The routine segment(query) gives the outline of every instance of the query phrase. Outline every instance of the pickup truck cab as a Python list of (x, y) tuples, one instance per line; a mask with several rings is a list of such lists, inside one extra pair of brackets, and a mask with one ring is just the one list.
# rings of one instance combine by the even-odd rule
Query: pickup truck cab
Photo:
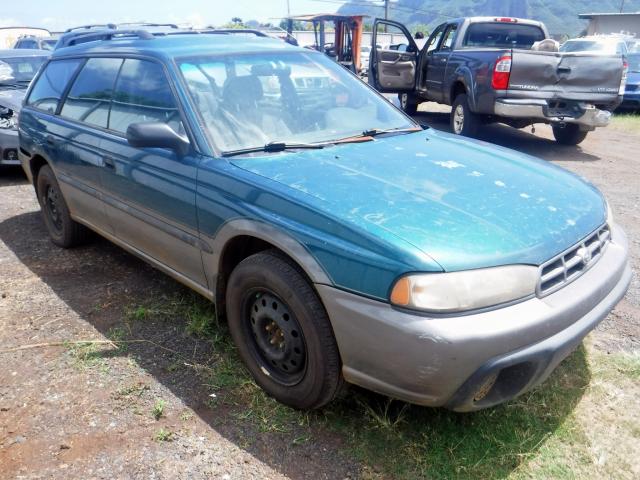
[(621, 55), (602, 53), (562, 53), (555, 51), (533, 51), (532, 46), (548, 38), (546, 27), (541, 22), (512, 18), (474, 17), (456, 19), (442, 24), (436, 28), (423, 48), (418, 47), (405, 26), (396, 22), (378, 19), (374, 23), (373, 44), (382, 27), (403, 33), (407, 40), (403, 49), (373, 49), (370, 63), (369, 82), (381, 92), (399, 94), (401, 106), (409, 114), (415, 113), (420, 102), (432, 101), (452, 106), (451, 129), (456, 134), (473, 136), (482, 123), (501, 122), (520, 128), (537, 123), (551, 124), (558, 143), (573, 145), (580, 143), (590, 130), (607, 125), (612, 112), (621, 102), (626, 76), (626, 63)]
[(87, 240), (91, 229), (215, 302), (218, 317), (226, 319), (238, 352), (259, 385), (283, 403), (298, 408), (319, 408), (339, 394), (346, 381), (417, 404), (471, 410), (493, 406), (539, 384), (608, 313), (624, 294), (631, 278), (625, 235), (614, 223), (601, 192), (575, 175), (540, 160), (505, 149), (421, 127), (356, 76), (320, 52), (292, 46), (275, 39), (218, 32), (153, 36), (135, 31), (56, 50), (33, 82), (19, 118), (20, 158), (39, 200), (44, 223), (53, 242), (66, 249)]

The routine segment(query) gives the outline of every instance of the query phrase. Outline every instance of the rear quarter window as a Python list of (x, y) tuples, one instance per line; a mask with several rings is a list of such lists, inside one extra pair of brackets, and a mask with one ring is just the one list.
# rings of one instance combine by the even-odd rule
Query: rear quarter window
[(52, 113), (56, 111), (61, 98), (70, 80), (74, 75), (82, 61), (81, 59), (71, 59), (67, 60), (55, 60), (50, 62), (36, 81), (32, 89), (26, 104), (33, 107)]
[(463, 44), (463, 47), (470, 48), (507, 48), (530, 49), (535, 42), (545, 39), (545, 35), (542, 29), (538, 26), (504, 22), (506, 23), (475, 23), (470, 25), (467, 30)]

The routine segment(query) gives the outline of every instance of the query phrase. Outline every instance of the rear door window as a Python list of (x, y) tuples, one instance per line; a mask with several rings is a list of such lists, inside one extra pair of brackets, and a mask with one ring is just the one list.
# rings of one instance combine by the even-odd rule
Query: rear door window
[(131, 123), (154, 122), (161, 122), (169, 124), (175, 131), (182, 132), (182, 126), (176, 101), (163, 69), (161, 65), (155, 62), (135, 59), (126, 59), (122, 67), (114, 91), (108, 128), (124, 134)]
[(106, 128), (108, 124), (109, 109), (114, 85), (123, 60), (116, 58), (90, 58), (78, 75), (67, 96), (61, 111), (62, 116), (101, 127)]
[(518, 24), (514, 22), (494, 23), (473, 23), (468, 27), (464, 42), (464, 47), (471, 48), (477, 47), (496, 48), (507, 48), (530, 49), (535, 42), (545, 39), (545, 35), (543, 31), (540, 27), (533, 25)]
[(74, 75), (83, 59), (70, 59), (68, 60), (59, 60), (51, 61), (35, 82), (26, 104), (51, 113), (55, 113), (61, 98), (70, 80)]

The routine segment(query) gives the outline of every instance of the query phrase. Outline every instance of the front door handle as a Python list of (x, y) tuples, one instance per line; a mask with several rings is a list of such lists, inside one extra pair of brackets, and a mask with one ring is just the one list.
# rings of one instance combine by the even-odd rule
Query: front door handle
[(103, 160), (104, 166), (107, 168), (111, 169), (115, 169), (115, 161), (113, 158), (109, 157), (104, 157)]
[(47, 144), (53, 146), (56, 144), (56, 140), (52, 135), (48, 135), (45, 140)]

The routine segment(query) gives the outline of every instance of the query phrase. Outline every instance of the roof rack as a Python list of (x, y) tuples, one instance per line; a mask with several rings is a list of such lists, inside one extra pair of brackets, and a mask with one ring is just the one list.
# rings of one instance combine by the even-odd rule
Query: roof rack
[(140, 39), (149, 40), (155, 38), (154, 35), (145, 30), (114, 30), (104, 30), (78, 35), (68, 39), (65, 39), (64, 43), (57, 48), (71, 46), (94, 41), (100, 41), (111, 40), (115, 38), (119, 38), (136, 37)]
[(271, 38), (269, 35), (262, 31), (254, 29), (218, 29), (214, 27), (207, 27), (207, 28), (199, 30), (198, 29), (199, 33), (206, 34), (246, 34), (252, 34), (259, 37), (267, 38)]
[(117, 25), (112, 23), (109, 23), (105, 24), (91, 24), (74, 27), (69, 28), (63, 33), (67, 33), (79, 30), (85, 30), (98, 29), (98, 28), (114, 30), (117, 29)]
[(176, 24), (170, 23), (161, 23), (139, 22), (126, 22), (124, 23), (117, 23), (116, 27), (126, 26), (147, 27), (166, 27), (172, 29), (178, 29), (182, 28)]

